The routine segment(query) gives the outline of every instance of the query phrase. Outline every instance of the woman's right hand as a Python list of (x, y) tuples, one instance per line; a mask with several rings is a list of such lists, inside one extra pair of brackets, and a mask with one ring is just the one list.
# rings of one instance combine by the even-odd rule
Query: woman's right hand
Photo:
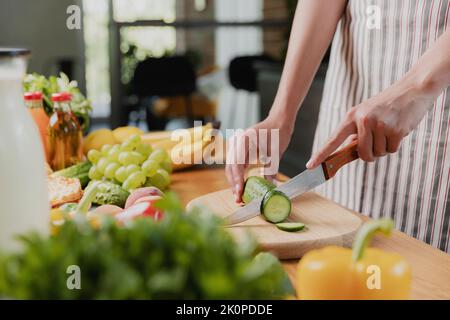
[(268, 118), (247, 129), (236, 134), (227, 141), (226, 172), (227, 179), (231, 187), (237, 203), (241, 203), (244, 184), (244, 179), (245, 171), (249, 164), (255, 164), (259, 163), (264, 165), (264, 176), (271, 181), (278, 171), (279, 161), (281, 157), (286, 150), (290, 142), (293, 129), (293, 123), (295, 119), (280, 119), (271, 115)]

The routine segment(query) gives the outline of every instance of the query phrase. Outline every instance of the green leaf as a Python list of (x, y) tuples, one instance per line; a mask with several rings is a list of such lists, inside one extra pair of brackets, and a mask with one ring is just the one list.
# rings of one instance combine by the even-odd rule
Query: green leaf
[[(92, 228), (84, 215), (78, 215), (63, 225), (56, 236), (46, 237), (33, 232), (22, 235), (20, 239), (24, 251), (0, 254), (0, 296), (21, 299), (263, 299), (282, 298), (293, 292), (285, 273), (277, 259), (269, 254), (260, 254), (254, 258), (253, 253), (255, 248), (252, 241), (244, 251), (222, 227), (219, 219), (205, 209), (197, 208), (188, 213), (184, 211), (177, 197), (169, 192), (158, 204), (165, 212), (164, 218), (157, 222), (145, 216), (123, 227), (118, 226), (113, 219), (105, 219), (99, 229)], [(71, 265), (78, 265), (81, 271), (81, 290), (68, 290), (66, 284), (68, 276), (67, 267)]]

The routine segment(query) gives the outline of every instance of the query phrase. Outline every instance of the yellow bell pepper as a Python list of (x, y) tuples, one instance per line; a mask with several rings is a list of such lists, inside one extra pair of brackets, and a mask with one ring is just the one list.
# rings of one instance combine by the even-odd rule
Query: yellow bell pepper
[(367, 247), (375, 233), (380, 232), (389, 235), (394, 226), (391, 219), (382, 219), (364, 224), (356, 235), (352, 250), (346, 248), (331, 246), (309, 252), (299, 262), (297, 274), (297, 293), (299, 299), (333, 299), (337, 300), (344, 299), (356, 300), (361, 299), (365, 300), (374, 299), (409, 299), (411, 280), (411, 269), (409, 265), (400, 255), (383, 251), (379, 249)]

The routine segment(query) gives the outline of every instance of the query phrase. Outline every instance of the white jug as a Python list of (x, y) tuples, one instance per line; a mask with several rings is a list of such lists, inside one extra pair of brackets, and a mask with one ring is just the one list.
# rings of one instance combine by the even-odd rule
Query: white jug
[(26, 71), (28, 50), (18, 49), (0, 48), (0, 250), (16, 250), (20, 248), (20, 243), (15, 239), (17, 235), (33, 230), (47, 234), (49, 229), (49, 206), (46, 175), (43, 150), (40, 143), (38, 130), (31, 116), (26, 109), (23, 99), (22, 81)]

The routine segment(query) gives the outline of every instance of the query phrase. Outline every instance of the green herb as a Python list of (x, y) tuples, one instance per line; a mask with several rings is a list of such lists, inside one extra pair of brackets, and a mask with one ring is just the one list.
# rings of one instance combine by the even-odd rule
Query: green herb
[[(179, 202), (172, 194), (167, 194), (157, 205), (165, 210), (165, 218), (158, 222), (148, 218), (141, 218), (128, 225), (119, 227), (111, 220), (104, 220), (101, 228), (93, 229), (82, 215), (64, 224), (57, 236), (47, 238), (31, 233), (21, 237), (25, 249), (20, 253), (0, 256), (0, 296), (23, 299), (266, 299), (281, 298), (293, 293), (292, 287), (278, 260), (272, 255), (265, 253), (253, 257), (255, 250), (254, 242), (245, 246), (236, 244), (229, 234), (222, 228), (218, 219), (203, 209), (198, 208), (186, 214), (182, 209)], [(80, 266), (81, 273), (81, 290), (69, 290), (66, 284), (68, 277), (67, 268), (72, 265)]]
[(38, 91), (43, 93), (44, 105), (46, 113), (50, 116), (53, 112), (53, 104), (51, 100), (51, 95), (55, 93), (64, 92), (68, 92), (72, 94), (72, 101), (71, 105), (72, 111), (79, 120), (84, 132), (89, 128), (89, 114), (92, 110), (91, 102), (85, 98), (79, 89), (76, 81), (71, 81), (64, 73), (60, 73), (60, 77), (51, 76), (48, 78), (42, 75), (35, 73), (26, 75), (23, 82), (24, 90), (26, 92), (31, 92)]

